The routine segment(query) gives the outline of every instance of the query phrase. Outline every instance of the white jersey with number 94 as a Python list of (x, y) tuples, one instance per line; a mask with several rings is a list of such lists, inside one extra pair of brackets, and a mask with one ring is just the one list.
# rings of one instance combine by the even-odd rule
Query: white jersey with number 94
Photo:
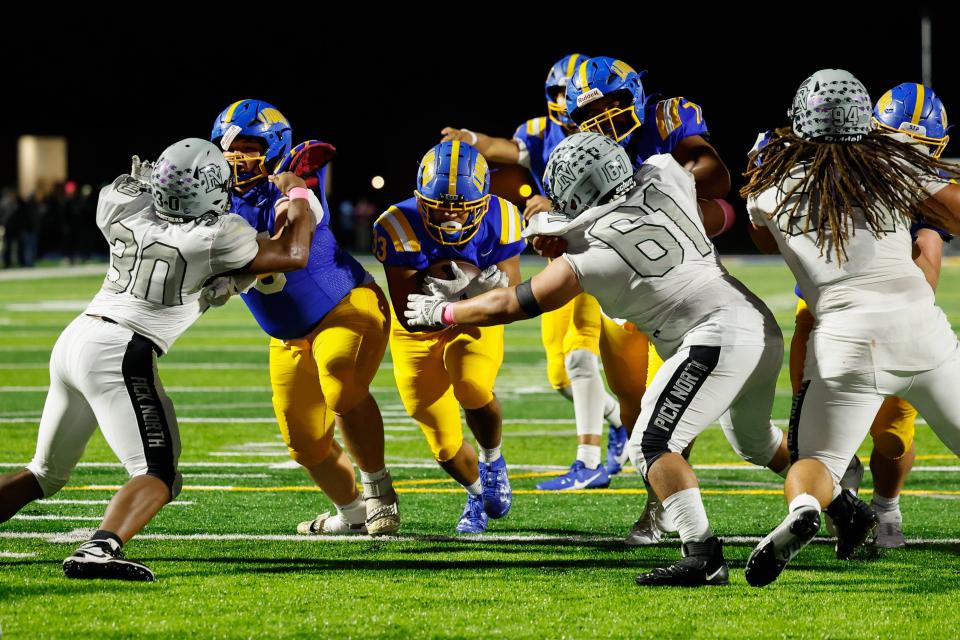
[(568, 242), (565, 257), (577, 275), (583, 290), (596, 297), (606, 315), (631, 321), (652, 339), (661, 355), (668, 358), (681, 346), (764, 345), (765, 335), (780, 335), (767, 307), (723, 268), (700, 219), (693, 176), (667, 154), (650, 156), (635, 174), (637, 186), (624, 197), (587, 211), (572, 221), (548, 213), (527, 228), (525, 235), (560, 235)]
[(97, 224), (109, 244), (111, 256), (110, 267), (100, 291), (86, 309), (86, 313), (107, 317), (150, 339), (164, 352), (199, 316), (202, 310), (199, 300), (202, 287), (211, 277), (244, 267), (258, 254), (257, 232), (241, 217), (233, 214), (205, 216), (180, 224), (163, 221), (155, 215), (149, 188), (125, 174), (101, 191), (97, 211)]

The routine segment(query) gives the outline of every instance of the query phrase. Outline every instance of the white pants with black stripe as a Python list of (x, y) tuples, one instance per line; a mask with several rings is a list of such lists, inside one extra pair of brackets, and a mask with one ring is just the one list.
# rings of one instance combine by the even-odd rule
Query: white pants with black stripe
[(805, 368), (805, 373), (813, 373), (803, 383), (794, 401), (791, 417), (788, 443), (792, 459), (813, 458), (824, 464), (838, 483), (854, 454), (865, 439), (885, 397), (897, 396), (912, 404), (941, 440), (955, 455), (960, 455), (960, 350), (954, 337), (953, 344), (945, 344), (943, 353), (952, 353), (944, 362), (927, 371), (901, 371), (880, 369), (871, 371), (851, 373), (825, 378), (818, 375), (815, 361)]
[(149, 340), (122, 326), (82, 314), (68, 325), (56, 342), (50, 359), (50, 384), (41, 419), (35, 456), (27, 468), (36, 478), (46, 498), (53, 495), (66, 484), (98, 424), (105, 439), (131, 477), (146, 474), (155, 475), (171, 488), (171, 500), (178, 492), (183, 482), (176, 468), (181, 448), (178, 428), (172, 403), (165, 393), (157, 374), (154, 347)]
[(771, 338), (766, 346), (693, 346), (681, 348), (662, 365), (643, 397), (640, 416), (628, 444), (629, 458), (646, 479), (649, 468), (657, 458), (668, 452), (680, 453), (707, 427), (719, 420), (725, 435), (737, 453), (746, 460), (761, 466), (769, 463), (783, 439), (783, 433), (772, 425), (770, 420), (777, 380), (783, 359), (783, 341)]

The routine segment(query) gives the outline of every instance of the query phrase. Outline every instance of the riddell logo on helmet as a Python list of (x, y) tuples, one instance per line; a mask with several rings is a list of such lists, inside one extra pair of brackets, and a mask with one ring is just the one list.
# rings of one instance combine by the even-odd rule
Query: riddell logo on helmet
[(604, 95), (598, 88), (595, 88), (577, 97), (577, 108), (581, 107), (600, 98)]

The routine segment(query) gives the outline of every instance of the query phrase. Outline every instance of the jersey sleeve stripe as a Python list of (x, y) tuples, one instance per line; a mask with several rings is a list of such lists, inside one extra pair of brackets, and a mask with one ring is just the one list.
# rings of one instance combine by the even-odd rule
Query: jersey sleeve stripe
[(501, 219), (500, 236), (500, 244), (511, 244), (521, 239), (521, 225), (519, 217), (519, 211), (517, 207), (502, 197), (497, 197), (500, 210)]
[(387, 231), (394, 243), (395, 252), (419, 252), (421, 249), (420, 244), (409, 222), (406, 218), (402, 211), (395, 207), (390, 207), (386, 213), (381, 216), (380, 220), (382, 225)]

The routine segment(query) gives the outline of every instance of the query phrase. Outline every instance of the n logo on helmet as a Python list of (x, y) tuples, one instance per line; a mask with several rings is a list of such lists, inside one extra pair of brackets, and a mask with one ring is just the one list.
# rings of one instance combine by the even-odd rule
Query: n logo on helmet
[(204, 188), (206, 193), (210, 193), (217, 190), (225, 191), (225, 182), (221, 174), (220, 167), (215, 164), (211, 164), (198, 168), (196, 177), (199, 181), (201, 187)]

